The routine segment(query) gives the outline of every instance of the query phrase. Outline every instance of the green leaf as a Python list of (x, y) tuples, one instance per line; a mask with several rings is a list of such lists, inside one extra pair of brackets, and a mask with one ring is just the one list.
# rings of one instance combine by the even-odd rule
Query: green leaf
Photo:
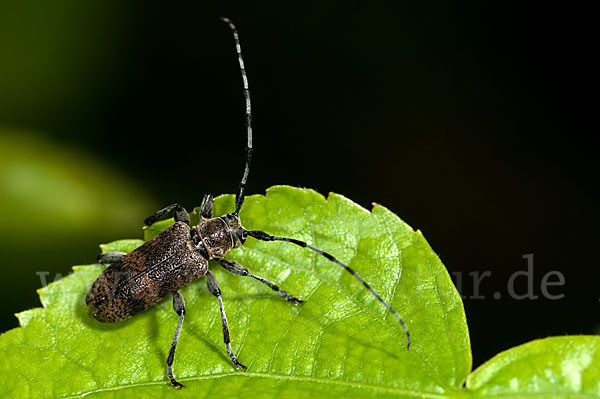
[[(0, 127), (0, 205), (3, 228), (0, 232), (0, 246), (30, 248), (27, 242), (33, 225), (40, 236), (60, 237), (70, 241), (81, 235), (93, 236), (115, 230), (115, 225), (126, 231), (132, 231), (130, 227), (140, 222), (146, 212), (155, 206), (145, 193), (102, 161), (80, 149), (53, 142), (42, 133), (25, 130)], [(46, 245), (46, 240), (41, 240), (37, 245)], [(52, 246), (56, 245), (56, 241), (52, 241)]]
[(102, 253), (109, 252), (127, 252), (127, 253), (132, 251), (144, 243), (144, 240), (134, 239), (124, 239), (105, 244), (101, 244), (100, 246)]
[[(350, 398), (411, 397), (442, 398), (519, 394), (565, 392), (561, 397), (600, 397), (600, 389), (591, 370), (599, 369), (599, 337), (566, 337), (539, 341), (502, 353), (468, 377), (471, 367), (469, 337), (462, 303), (447, 272), (420, 232), (413, 230), (390, 211), (376, 204), (371, 213), (340, 195), (331, 194), (327, 199), (311, 190), (280, 186), (269, 189), (266, 196), (248, 196), (240, 217), (247, 228), (300, 239), (329, 252), (346, 262), (404, 317), (413, 337), (411, 349), (406, 351), (406, 338), (400, 324), (357, 280), (324, 257), (288, 243), (248, 240), (244, 246), (227, 254), (256, 274), (279, 284), (284, 289), (308, 302), (296, 308), (256, 281), (226, 273), (213, 261), (210, 266), (220, 283), (229, 322), (233, 351), (248, 368), (246, 373), (234, 369), (224, 348), (217, 301), (205, 288), (203, 279), (180, 290), (188, 307), (174, 363), (175, 377), (187, 387), (177, 392), (168, 384), (165, 361), (177, 322), (170, 298), (129, 320), (116, 324), (103, 324), (91, 319), (84, 303), (87, 291), (103, 268), (98, 265), (74, 267), (75, 273), (39, 291), (43, 307), (18, 314), (22, 326), (0, 336), (0, 397), (119, 397), (161, 397), (170, 394), (180, 397)], [(103, 251), (130, 251), (142, 241), (122, 240), (103, 246)], [(225, 196), (215, 199), (215, 215), (233, 211), (233, 196)], [(168, 220), (145, 230), (149, 238), (168, 225)]]
[(473, 372), (467, 380), (467, 388), (481, 396), (508, 396), (512, 398), (531, 398), (533, 394), (545, 393), (545, 398), (596, 398), (600, 396), (600, 337), (582, 336), (566, 336), (538, 340), (513, 348), (496, 356)]

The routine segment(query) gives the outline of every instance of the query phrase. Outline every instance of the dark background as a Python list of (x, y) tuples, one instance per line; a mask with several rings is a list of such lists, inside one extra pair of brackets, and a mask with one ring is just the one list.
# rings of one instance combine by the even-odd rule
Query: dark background
[[(41, 286), (35, 271), (66, 274), (72, 264), (87, 264), (98, 254), (97, 244), (124, 237), (139, 237), (142, 219), (157, 206), (180, 201), (189, 209), (199, 204), (202, 194), (234, 193), (242, 171), (244, 137), (241, 83), (230, 30), (217, 17), (227, 15), (237, 24), (241, 37), (253, 101), (255, 156), (249, 182), (249, 193), (262, 193), (270, 185), (285, 184), (341, 193), (369, 209), (372, 201), (385, 205), (414, 227), (421, 229), (450, 272), (462, 274), (462, 294), (473, 295), (472, 272), (492, 271), (478, 288), (482, 299), (465, 299), (475, 365), (512, 346), (549, 335), (598, 333), (598, 262), (596, 255), (598, 222), (597, 101), (590, 60), (598, 45), (592, 42), (592, 13), (576, 3), (464, 3), (460, 4), (325, 2), (319, 5), (266, 2), (256, 6), (243, 1), (225, 9), (165, 2), (81, 2), (73, 1), (3, 3), (0, 7), (0, 138), (3, 129), (26, 129), (47, 148), (94, 160), (90, 166), (76, 160), (69, 169), (86, 175), (78, 184), (113, 199), (130, 187), (132, 201), (101, 201), (93, 211), (101, 215), (110, 207), (134, 209), (137, 223), (119, 217), (95, 219), (79, 229), (61, 228), (61, 213), (48, 210), (49, 223), (27, 219), (37, 207), (5, 194), (0, 218), (23, 212), (22, 223), (4, 224), (2, 236), (2, 281), (0, 331), (17, 326), (13, 313), (39, 305), (35, 290)], [(506, 291), (510, 276), (527, 265), (522, 255), (534, 253), (533, 288), (538, 300), (515, 300)], [(541, 298), (540, 284), (545, 272), (559, 270), (566, 278), (564, 287), (550, 287), (551, 294), (565, 294), (562, 300)], [(526, 278), (518, 277), (515, 292), (527, 291)], [(70, 194), (53, 185), (53, 194), (66, 199)], [(102, 169), (114, 177), (100, 179), (94, 171)], [(49, 195), (39, 188), (36, 199)]]

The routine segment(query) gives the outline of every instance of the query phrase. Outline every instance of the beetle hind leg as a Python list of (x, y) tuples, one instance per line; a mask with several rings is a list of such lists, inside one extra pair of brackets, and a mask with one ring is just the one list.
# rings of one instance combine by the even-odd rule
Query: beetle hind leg
[(185, 315), (185, 303), (183, 298), (179, 292), (173, 292), (173, 308), (179, 317), (179, 320), (172, 343), (167, 360), (168, 372), (168, 376), (173, 387), (177, 389), (181, 389), (184, 385), (176, 381), (173, 375), (172, 367), (174, 359), (175, 352)]
[(124, 252), (120, 252), (116, 251), (114, 252), (107, 252), (100, 254), (97, 258), (98, 263), (105, 264), (110, 264), (115, 262), (127, 254)]
[(217, 297), (219, 304), (220, 311), (222, 323), (224, 342), (226, 345), (227, 352), (236, 369), (240, 367), (245, 371), (247, 370), (247, 367), (239, 362), (235, 355), (233, 353), (230, 343), (230, 336), (229, 331), (228, 324), (225, 312), (221, 295), (221, 291), (217, 281), (214, 275), (209, 271), (207, 273), (207, 286), (211, 294)]

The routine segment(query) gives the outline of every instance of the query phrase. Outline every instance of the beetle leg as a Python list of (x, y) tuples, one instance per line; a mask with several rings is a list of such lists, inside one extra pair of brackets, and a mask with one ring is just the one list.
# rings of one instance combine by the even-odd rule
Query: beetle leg
[(261, 277), (252, 274), (245, 268), (240, 264), (234, 261), (229, 260), (225, 259), (215, 259), (225, 270), (231, 273), (236, 274), (242, 276), (247, 276), (252, 278), (264, 284), (270, 288), (275, 291), (283, 298), (295, 305), (304, 304), (304, 301), (289, 294), (283, 290), (282, 290), (274, 283)]
[(217, 281), (214, 275), (209, 271), (207, 273), (207, 283), (208, 289), (210, 293), (217, 297), (219, 304), (223, 330), (224, 342), (226, 344), (227, 352), (229, 356), (234, 364), (236, 368), (242, 367), (245, 372), (247, 369), (247, 367), (240, 363), (234, 355), (230, 345), (230, 338), (228, 324), (223, 304), (221, 295), (221, 291)]
[(127, 254), (124, 252), (107, 252), (99, 255), (97, 258), (98, 263), (105, 264), (110, 264), (115, 262)]
[(208, 219), (212, 217), (213, 211), (213, 199), (212, 195), (208, 194), (203, 197), (200, 208), (200, 215), (204, 218)]
[(178, 204), (172, 204), (159, 210), (153, 215), (145, 219), (144, 223), (148, 226), (151, 225), (157, 221), (164, 215), (174, 211), (174, 217), (175, 221), (180, 221), (186, 223), (188, 226), (190, 223), (190, 219), (188, 213), (182, 205)]
[(310, 250), (323, 256), (327, 259), (340, 266), (359, 281), (368, 290), (375, 296), (377, 300), (383, 304), (395, 317), (403, 328), (407, 337), (407, 350), (409, 350), (411, 343), (411, 338), (408, 328), (403, 320), (396, 311), (392, 308), (390, 304), (383, 299), (371, 286), (350, 267), (339, 260), (331, 254), (297, 239), (283, 237), (273, 236), (265, 232), (257, 230), (246, 231), (244, 233), (244, 237), (250, 236), (262, 241), (279, 241), (288, 242)]
[(172, 343), (167, 360), (168, 372), (168, 376), (173, 387), (179, 389), (185, 386), (178, 382), (173, 378), (172, 365), (174, 360), (174, 356), (177, 344), (182, 326), (184, 318), (185, 312), (185, 303), (183, 298), (180, 293), (176, 291), (173, 294), (173, 308), (179, 317), (179, 320)]

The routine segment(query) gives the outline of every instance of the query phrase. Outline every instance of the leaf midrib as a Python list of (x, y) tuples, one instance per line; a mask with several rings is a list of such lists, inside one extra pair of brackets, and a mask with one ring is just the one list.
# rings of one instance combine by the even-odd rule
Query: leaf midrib
[[(475, 392), (470, 392), (466, 389), (455, 390), (439, 394), (371, 384), (367, 384), (359, 382), (321, 378), (309, 376), (302, 376), (271, 374), (251, 372), (231, 372), (227, 373), (217, 374), (202, 376), (197, 376), (177, 379), (182, 382), (191, 381), (199, 381), (231, 377), (282, 379), (284, 380), (310, 382), (327, 385), (332, 384), (345, 386), (360, 389), (367, 389), (373, 391), (383, 391), (400, 395), (408, 395), (421, 398), (442, 399), (448, 399), (465, 397), (466, 395), (470, 396)], [(598, 399), (597, 395), (580, 392), (516, 392), (512, 393), (487, 394), (479, 395), (475, 393), (474, 397), (502, 399), (500, 398), (530, 397), (535, 398), (550, 395), (556, 397), (590, 399)], [(60, 397), (60, 399), (76, 399), (103, 392), (124, 390), (139, 387), (166, 385), (170, 383), (166, 380), (152, 381), (131, 384), (126, 384), (103, 388), (74, 395)]]
[[(279, 379), (295, 381), (310, 382), (328, 385), (332, 384), (353, 387), (359, 389), (368, 389), (374, 391), (384, 391), (400, 395), (401, 394), (425, 398), (434, 398), (443, 399), (456, 397), (454, 393), (462, 393), (459, 391), (451, 392), (451, 394), (446, 393), (440, 394), (409, 390), (401, 388), (391, 387), (352, 381), (321, 378), (310, 376), (301, 376), (251, 372), (228, 372), (230, 373), (215, 374), (203, 376), (196, 376), (184, 378), (178, 378), (178, 381), (184, 382), (189, 381), (198, 381), (221, 378), (232, 377)], [(84, 393), (67, 396), (61, 396), (60, 399), (75, 399), (102, 392), (122, 390), (140, 387), (159, 385), (169, 385), (168, 380), (162, 380), (158, 381), (150, 381), (138, 383), (120, 385), (98, 389)]]

